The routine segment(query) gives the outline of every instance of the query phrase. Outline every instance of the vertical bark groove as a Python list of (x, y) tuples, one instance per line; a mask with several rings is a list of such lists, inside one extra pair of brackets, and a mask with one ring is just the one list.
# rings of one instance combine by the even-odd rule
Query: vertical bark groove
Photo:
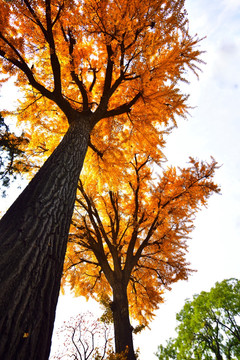
[(41, 360), (48, 359), (51, 342), (51, 337), (55, 315), (55, 310), (58, 297), (69, 228), (76, 194), (77, 183), (84, 159), (88, 144), (89, 136), (91, 130), (89, 118), (72, 121), (70, 128), (59, 145), (27, 187), (7, 212), (0, 222), (0, 310), (0, 359), (29, 360)]

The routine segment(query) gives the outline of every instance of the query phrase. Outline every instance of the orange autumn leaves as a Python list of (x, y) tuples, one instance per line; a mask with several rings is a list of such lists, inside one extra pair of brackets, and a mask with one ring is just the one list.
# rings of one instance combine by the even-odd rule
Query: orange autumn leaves
[(109, 164), (128, 160), (123, 158), (125, 151), (121, 152), (120, 159), (117, 149), (126, 148), (126, 140), (142, 151), (150, 151), (153, 158), (159, 159), (162, 155), (160, 150), (164, 144), (162, 131), (176, 124), (177, 116), (185, 116), (187, 111), (187, 96), (181, 93), (178, 85), (179, 81), (185, 81), (186, 71), (191, 68), (196, 74), (201, 52), (198, 48), (199, 40), (189, 34), (184, 1), (163, 0), (141, 1), (98, 0), (72, 1), (45, 0), (35, 1), (26, 0), (17, 2), (1, 0), (0, 50), (1, 70), (5, 77), (16, 75), (16, 85), (21, 89), (23, 96), (19, 105), (17, 116), (30, 141), (28, 149), (39, 164), (51, 153), (67, 129), (69, 108), (79, 112), (88, 111), (100, 122), (95, 126), (91, 136), (91, 142)]
[(187, 16), (183, 0), (94, 0), (72, 1), (68, 0), (10, 1), (0, 0), (1, 7), (0, 22), (0, 65), (4, 79), (13, 75), (23, 95), (16, 115), (29, 140), (28, 151), (32, 161), (39, 166), (54, 149), (66, 131), (73, 114), (86, 117), (95, 124), (90, 137), (90, 146), (85, 162), (84, 172), (79, 188), (66, 262), (64, 279), (70, 281), (77, 294), (101, 296), (104, 292), (109, 293), (114, 271), (128, 283), (129, 299), (132, 315), (145, 323), (161, 300), (163, 290), (176, 280), (188, 278), (189, 270), (185, 258), (187, 236), (192, 229), (192, 219), (200, 204), (205, 204), (209, 195), (218, 190), (212, 179), (216, 163), (200, 164), (191, 160), (193, 166), (178, 171), (173, 168), (163, 171), (160, 167), (161, 178), (153, 180), (151, 171), (154, 164), (160, 164), (164, 156), (162, 150), (165, 144), (165, 138), (179, 118), (187, 115), (187, 95), (183, 94), (179, 86), (179, 81), (186, 81), (187, 69), (197, 73), (201, 52), (198, 48), (199, 39), (189, 34)]
[[(120, 187), (117, 179), (119, 190), (111, 191), (107, 182), (99, 194), (98, 179), (92, 179), (91, 183), (87, 181), (87, 175), (83, 177), (79, 184), (76, 206), (73, 218), (64, 268), (63, 285), (69, 282), (76, 295), (92, 296), (99, 299), (103, 296), (111, 296), (111, 284), (117, 276), (128, 283), (128, 295), (131, 315), (142, 323), (147, 323), (152, 317), (154, 311), (162, 300), (164, 289), (170, 288), (171, 284), (181, 279), (186, 279), (191, 271), (185, 258), (187, 250), (186, 240), (193, 228), (193, 221), (196, 213), (201, 205), (205, 205), (210, 195), (220, 190), (212, 180), (217, 163), (213, 160), (210, 164), (200, 163), (190, 158), (190, 167), (181, 169), (170, 168), (163, 172), (159, 178), (152, 179), (152, 163), (149, 157), (138, 155), (134, 156), (126, 171), (126, 176)], [(85, 180), (89, 186), (85, 187)]]

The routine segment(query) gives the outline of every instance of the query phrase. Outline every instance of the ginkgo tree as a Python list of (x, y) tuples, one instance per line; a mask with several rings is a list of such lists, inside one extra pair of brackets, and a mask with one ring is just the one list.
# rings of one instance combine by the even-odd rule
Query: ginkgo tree
[(187, 115), (187, 96), (180, 91), (178, 83), (185, 80), (187, 70), (197, 71), (201, 53), (197, 46), (200, 39), (189, 34), (187, 16), (183, 0), (81, 0), (0, 0), (0, 58), (1, 82), (14, 76), (16, 86), (21, 90), (21, 101), (18, 109), (14, 113), (28, 138), (30, 153), (36, 154), (35, 160), (39, 167), (45, 158), (50, 156), (36, 175), (0, 221), (0, 244), (1, 248), (0, 267), (0, 358), (23, 359), (47, 359), (49, 351), (67, 241), (79, 176), (88, 146), (105, 159), (105, 163), (111, 168), (119, 155), (118, 145), (123, 143), (126, 137), (141, 144), (142, 150), (150, 148), (152, 157), (158, 156), (162, 143), (161, 128), (176, 124), (177, 117)]
[(70, 232), (67, 252), (64, 267), (63, 284), (70, 284), (76, 295), (93, 296), (99, 300), (108, 297), (112, 299), (110, 305), (113, 316), (116, 352), (120, 353), (128, 349), (128, 359), (135, 360), (132, 335), (133, 327), (131, 326), (129, 314), (140, 322), (140, 325), (146, 325), (162, 300), (164, 289), (169, 289), (172, 283), (188, 278), (191, 271), (185, 257), (187, 249), (186, 241), (193, 228), (194, 217), (200, 206), (205, 205), (210, 195), (220, 190), (212, 180), (217, 163), (213, 160), (210, 164), (202, 163), (190, 159), (190, 166), (182, 169), (169, 168), (161, 173), (158, 179), (152, 180), (151, 160), (149, 156), (136, 153), (125, 172), (125, 180), (112, 191), (108, 183), (104, 184), (100, 192), (98, 179), (89, 181), (87, 172), (79, 181), (77, 199)]

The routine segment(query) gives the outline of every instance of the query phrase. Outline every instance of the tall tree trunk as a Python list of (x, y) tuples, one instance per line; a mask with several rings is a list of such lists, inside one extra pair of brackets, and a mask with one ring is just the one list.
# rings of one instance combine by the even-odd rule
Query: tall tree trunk
[(58, 297), (69, 228), (73, 210), (78, 179), (86, 153), (91, 129), (89, 120), (82, 118), (78, 115), (78, 119), (72, 122), (68, 131), (61, 142), (30, 183), (4, 216), (0, 223), (0, 359), (7, 360), (43, 360), (48, 359), (51, 343), (51, 338), (55, 316), (55, 311)]
[(220, 352), (218, 351), (220, 350), (216, 351), (216, 360), (223, 360), (223, 358)]
[(130, 323), (129, 311), (129, 307), (127, 295), (127, 289), (122, 283), (118, 283), (113, 285), (113, 300), (112, 307), (114, 326), (115, 348), (115, 352), (118, 353), (124, 352), (128, 348), (127, 359), (130, 360), (137, 360), (134, 352), (132, 331), (133, 329)]

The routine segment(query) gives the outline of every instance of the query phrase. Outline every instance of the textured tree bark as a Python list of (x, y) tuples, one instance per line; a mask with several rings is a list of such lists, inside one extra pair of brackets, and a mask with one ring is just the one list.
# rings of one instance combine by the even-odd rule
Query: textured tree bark
[(30, 183), (4, 216), (0, 223), (0, 359), (19, 360), (47, 360), (49, 355), (56, 306), (58, 297), (69, 228), (73, 210), (78, 180), (87, 149), (91, 128), (89, 119), (79, 118), (72, 122), (68, 131), (56, 149)]
[(129, 310), (128, 300), (126, 287), (122, 283), (118, 283), (113, 286), (113, 300), (112, 307), (114, 326), (115, 348), (115, 352), (118, 353), (124, 352), (126, 349), (128, 350), (127, 357), (128, 360), (137, 360), (134, 352), (132, 331), (133, 329), (130, 323)]

